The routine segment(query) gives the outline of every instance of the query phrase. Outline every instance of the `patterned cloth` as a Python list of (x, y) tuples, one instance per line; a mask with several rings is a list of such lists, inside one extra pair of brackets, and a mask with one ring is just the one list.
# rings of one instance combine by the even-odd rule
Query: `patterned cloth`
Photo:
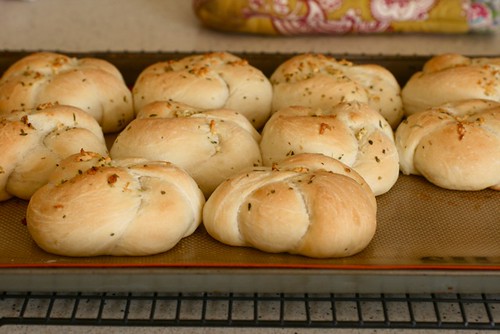
[(465, 33), (477, 31), (491, 31), (495, 25), (500, 24), (500, 0), (193, 0), (193, 7), (196, 14), (203, 24), (210, 28), (223, 31), (275, 35), (326, 34), (416, 32), (433, 33)]

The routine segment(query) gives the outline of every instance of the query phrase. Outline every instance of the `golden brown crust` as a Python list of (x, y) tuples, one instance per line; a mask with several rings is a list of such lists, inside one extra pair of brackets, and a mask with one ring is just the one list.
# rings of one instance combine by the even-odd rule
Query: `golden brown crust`
[(350, 256), (364, 249), (372, 239), (376, 228), (376, 203), (374, 195), (362, 178), (355, 172), (336, 160), (317, 154), (303, 154), (291, 158), (273, 167), (262, 167), (251, 172), (239, 174), (222, 183), (207, 201), (203, 211), (204, 224), (209, 234), (221, 242), (234, 246), (247, 246), (274, 253), (283, 252), (321, 258)]
[(92, 150), (101, 154), (107, 154), (107, 149), (102, 131), (96, 120), (83, 111), (75, 107), (45, 104), (30, 110), (13, 112), (0, 117), (0, 200), (5, 200), (13, 196), (29, 200), (34, 191), (46, 183), (50, 174), (56, 167), (61, 160), (72, 154), (78, 153), (81, 149)]
[(227, 52), (220, 52), (189, 56), (181, 59), (156, 63), (143, 70), (137, 79), (133, 89), (134, 102), (136, 112), (147, 104), (158, 101), (174, 101), (184, 103), (200, 109), (232, 109), (242, 114), (252, 123), (255, 128), (261, 128), (271, 113), (272, 88), (270, 82), (261, 71), (251, 65), (245, 60)]
[(274, 113), (264, 128), (260, 145), (264, 165), (269, 166), (290, 156), (302, 153), (320, 153), (340, 161), (357, 171), (368, 183), (377, 196), (390, 190), (395, 183), (399, 175), (398, 157), (393, 138), (393, 133), (390, 126), (381, 115), (365, 104), (354, 103), (342, 103), (329, 108), (317, 109), (302, 107), (289, 107)]
[(396, 132), (396, 145), (399, 152), (401, 171), (405, 174), (423, 175), (431, 182), (443, 188), (458, 190), (480, 190), (490, 187), (497, 190), (500, 185), (500, 103), (486, 100), (465, 100), (446, 104), (419, 112), (408, 117), (399, 127)]
[(320, 54), (302, 54), (293, 57), (281, 64), (271, 76), (274, 91), (273, 98), (273, 112), (291, 106), (305, 106), (315, 108), (327, 108), (338, 103), (344, 102), (355, 101), (369, 104), (374, 109), (380, 113), (394, 129), (402, 119), (403, 111), (399, 85), (391, 72), (381, 66), (373, 64), (358, 65), (345, 60), (340, 60)]
[(40, 52), (31, 54), (21, 59), (8, 68), (0, 80), (0, 112), (5, 113), (14, 110), (23, 110), (32, 108), (44, 103), (56, 103), (75, 106), (87, 112), (95, 118), (106, 133), (120, 131), (134, 116), (131, 92), (125, 84), (121, 74), (116, 67), (106, 61), (95, 58), (72, 58), (62, 54), (46, 52)]
[(250, 169), (261, 164), (261, 155), (259, 145), (260, 135), (252, 125), (243, 115), (231, 110), (203, 110), (175, 102), (157, 102), (145, 106), (139, 113), (134, 121), (123, 131), (119, 135), (112, 146), (110, 153), (113, 158), (140, 157), (152, 160), (162, 160), (169, 161), (185, 169), (197, 182), (207, 198), (222, 181), (240, 171)]
[(471, 58), (456, 54), (443, 54), (432, 57), (424, 66), (423, 69), (413, 75), (402, 89), (402, 95), (405, 112), (407, 116), (423, 110), (449, 102), (471, 99), (486, 99), (496, 101), (500, 101), (500, 58)]
[(176, 245), (180, 239), (193, 233), (201, 221), (202, 207), (205, 201), (201, 192), (192, 178), (182, 170), (167, 162), (148, 161), (143, 159), (112, 160), (95, 153), (82, 151), (81, 153), (68, 157), (51, 176), (50, 182), (38, 190), (30, 200), (27, 212), (27, 223), (28, 229), (35, 242), (45, 251), (66, 256), (135, 255), (149, 255), (167, 251)]

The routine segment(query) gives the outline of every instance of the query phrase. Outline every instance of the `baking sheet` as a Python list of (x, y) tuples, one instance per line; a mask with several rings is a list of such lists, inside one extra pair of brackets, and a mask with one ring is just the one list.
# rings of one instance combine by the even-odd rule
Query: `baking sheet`
[[(48, 254), (37, 247), (31, 239), (24, 223), (27, 201), (15, 199), (0, 203), (0, 287), (11, 290), (20, 287), (44, 289), (58, 289), (62, 288), (89, 289), (103, 288), (114, 282), (122, 282), (122, 289), (154, 286), (157, 290), (173, 288), (169, 282), (175, 279), (176, 287), (192, 290), (199, 288), (201, 276), (205, 287), (220, 291), (248, 289), (248, 282), (255, 292), (263, 290), (295, 291), (299, 289), (334, 291), (368, 291), (365, 288), (413, 291), (417, 281), (421, 285), (431, 283), (428, 287), (433, 292), (444, 289), (449, 290), (471, 291), (481, 287), (490, 291), (500, 284), (500, 192), (489, 190), (470, 192), (454, 191), (438, 188), (420, 177), (401, 175), (395, 186), (387, 193), (377, 197), (378, 211), (378, 226), (374, 239), (364, 251), (352, 257), (337, 259), (316, 259), (286, 254), (270, 254), (249, 248), (226, 246), (212, 239), (201, 226), (193, 235), (184, 239), (172, 250), (155, 256), (139, 257), (116, 257), (72, 258)], [(148, 65), (161, 60), (179, 58), (187, 55), (178, 53), (161, 54), (129, 53), (123, 54), (77, 54), (76, 56), (96, 56), (113, 62), (122, 72), (130, 87), (140, 71)], [(338, 56), (360, 63), (379, 63), (394, 73), (401, 85), (424, 64), (426, 57)], [(262, 69), (269, 76), (276, 66), (292, 55), (286, 54), (243, 54), (253, 65)], [(4, 53), (0, 59), (1, 71), (26, 53)], [(228, 285), (227, 278), (237, 279)], [(164, 284), (156, 283), (159, 276)], [(331, 283), (325, 285), (325, 278)], [(393, 282), (387, 286), (384, 282)]]

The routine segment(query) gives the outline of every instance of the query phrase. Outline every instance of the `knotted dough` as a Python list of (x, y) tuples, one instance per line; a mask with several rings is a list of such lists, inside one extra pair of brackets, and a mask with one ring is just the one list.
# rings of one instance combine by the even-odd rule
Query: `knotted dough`
[(193, 233), (201, 222), (202, 209), (205, 199), (193, 179), (181, 169), (167, 162), (150, 161), (143, 159), (113, 160), (91, 152), (82, 152), (65, 159), (52, 175), (49, 182), (35, 193), (29, 202), (26, 219), (29, 232), (36, 243), (47, 252), (68, 256), (87, 256), (110, 255), (129, 256), (150, 255), (167, 251), (172, 248), (183, 238)]
[(135, 110), (138, 111), (147, 104), (158, 101), (166, 101), (171, 100), (187, 104), (197, 108), (208, 109), (232, 109), (244, 115), (252, 123), (255, 128), (261, 128), (270, 115), (272, 98), (272, 87), (267, 77), (258, 69), (249, 64), (246, 60), (226, 52), (219, 52), (188, 56), (180, 59), (155, 63), (142, 71), (136, 81), (133, 90)]
[(77, 153), (81, 150), (90, 150), (107, 156), (108, 152), (102, 130), (96, 120), (79, 108), (69, 106), (46, 104), (33, 109), (13, 112), (0, 116), (0, 201), (6, 200), (14, 196), (24, 199), (29, 199), (34, 192), (48, 181), (49, 176), (59, 163), (68, 156)]
[(336, 59), (332, 57), (320, 54), (300, 54), (289, 59), (281, 64), (270, 77), (274, 92), (272, 106), (273, 112), (291, 106), (303, 106), (315, 108), (327, 108), (338, 103), (355, 101), (368, 104), (388, 121), (392, 128), (396, 128), (403, 116), (403, 111), (399, 84), (392, 73), (382, 66), (375, 64), (355, 64), (349, 61)]
[(23, 110), (33, 108), (41, 104), (48, 103), (70, 105), (80, 108), (94, 117), (102, 127), (104, 133), (116, 132), (124, 128), (134, 117), (133, 105), (131, 92), (126, 85), (120, 72), (115, 66), (104, 60), (96, 58), (76, 58), (57, 53), (45, 52), (37, 52), (22, 58), (9, 67), (0, 79), (0, 113), (8, 113), (12, 110)]
[(248, 120), (240, 113), (227, 109), (205, 110), (174, 102), (155, 102), (146, 106), (138, 113), (137, 118), (128, 125), (119, 135), (111, 147), (110, 154), (113, 158), (140, 157), (152, 160), (158, 160), (169, 161), (186, 170), (197, 182), (207, 198), (216, 187), (226, 178), (243, 170), (247, 170), (262, 164), (259, 145), (260, 135)]
[(411, 115), (419, 111), (434, 107), (450, 102), (471, 99), (485, 99), (500, 102), (500, 57), (494, 58), (473, 58), (451, 53), (452, 54), (443, 54), (434, 56), (425, 63), (422, 70), (415, 73), (408, 81), (402, 89), (402, 98), (406, 115)]
[(375, 197), (369, 186), (355, 171), (338, 161), (320, 154), (300, 154), (285, 160), (271, 167), (261, 167), (247, 173), (241, 173), (227, 180), (218, 187), (207, 201), (203, 213), (204, 224), (209, 234), (217, 240), (228, 245), (253, 247), (266, 252), (276, 253), (283, 252), (321, 258), (350, 256), (359, 252), (367, 246), (373, 237), (376, 229), (376, 202)]
[(351, 102), (323, 108), (295, 107), (288, 107), (274, 113), (263, 129), (260, 146), (264, 165), (269, 166), (284, 159), (289, 156), (302, 153), (320, 153), (338, 160), (356, 170), (368, 183), (377, 196), (390, 190), (397, 180), (399, 175), (398, 154), (394, 143), (393, 132), (390, 126), (382, 116), (366, 104)]
[(408, 117), (397, 129), (395, 139), (400, 158), (401, 171), (405, 174), (411, 174), (422, 175), (432, 183), (443, 188), (458, 190), (479, 190), (491, 187), (500, 191), (500, 102), (473, 99), (448, 103), (416, 113)]

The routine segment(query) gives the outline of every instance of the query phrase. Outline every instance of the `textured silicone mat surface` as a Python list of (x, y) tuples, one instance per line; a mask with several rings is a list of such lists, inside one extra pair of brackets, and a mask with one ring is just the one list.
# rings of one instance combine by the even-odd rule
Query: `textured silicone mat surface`
[(226, 246), (211, 238), (201, 226), (194, 234), (184, 239), (172, 250), (155, 256), (139, 257), (112, 257), (74, 258), (52, 255), (40, 250), (31, 239), (24, 221), (27, 202), (16, 198), (0, 204), (0, 267), (62, 266), (66, 267), (83, 266), (114, 266), (219, 267), (333, 268), (461, 268), (500, 269), (500, 192), (489, 190), (474, 192), (451, 191), (439, 188), (416, 176), (401, 176), (395, 186), (387, 193), (378, 197), (378, 225), (376, 235), (370, 244), (363, 252), (351, 257), (336, 259), (316, 259), (286, 254), (270, 254), (249, 248)]

